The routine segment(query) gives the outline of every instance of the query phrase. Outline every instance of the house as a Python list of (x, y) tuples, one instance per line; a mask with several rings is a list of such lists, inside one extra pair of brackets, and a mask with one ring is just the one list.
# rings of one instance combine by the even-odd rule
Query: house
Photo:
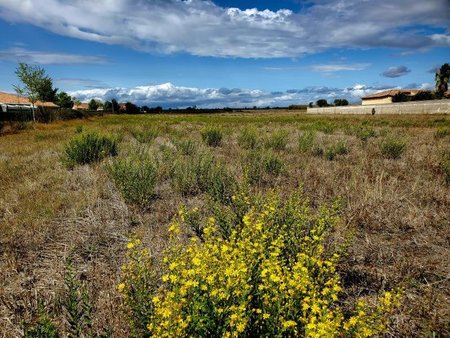
[(89, 108), (89, 107), (88, 103), (81, 103), (77, 104), (74, 104), (74, 107), (73, 105), (72, 109), (77, 110), (88, 110)]
[[(6, 112), (9, 110), (31, 110), (33, 106), (31, 102), (26, 97), (22, 97), (17, 95), (3, 92), (0, 92), (0, 106), (2, 112)], [(60, 107), (52, 102), (48, 102), (36, 101), (34, 107), (56, 108)]]
[(368, 105), (389, 104), (395, 102), (395, 98), (401, 95), (407, 98), (412, 98), (420, 92), (424, 92), (422, 90), (414, 89), (391, 89), (389, 90), (382, 91), (362, 98), (362, 105)]

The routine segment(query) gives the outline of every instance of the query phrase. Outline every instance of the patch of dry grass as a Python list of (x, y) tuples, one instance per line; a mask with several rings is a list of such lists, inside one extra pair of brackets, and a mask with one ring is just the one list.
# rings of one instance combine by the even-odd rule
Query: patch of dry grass
[[(167, 243), (165, 227), (183, 204), (192, 207), (204, 207), (209, 197), (208, 192), (191, 195), (180, 194), (170, 182), (171, 166), (179, 160), (194, 155), (181, 149), (179, 141), (191, 140), (195, 147), (202, 147), (201, 132), (205, 126), (216, 125), (224, 132), (224, 139), (219, 147), (209, 149), (217, 160), (224, 164), (224, 169), (240, 183), (244, 178), (244, 164), (251, 152), (240, 145), (244, 128), (254, 129), (255, 144), (263, 145), (269, 136), (281, 130), (285, 132), (283, 147), (274, 147), (275, 156), (282, 161), (283, 169), (278, 175), (268, 174), (251, 189), (256, 192), (277, 188), (287, 193), (302, 185), (306, 197), (316, 206), (341, 197), (343, 205), (342, 219), (348, 232), (354, 234), (346, 255), (339, 267), (349, 305), (357, 295), (372, 295), (382, 290), (398, 286), (406, 288), (402, 308), (394, 317), (389, 332), (390, 336), (448, 335), (450, 300), (450, 236), (450, 187), (441, 168), (442, 154), (449, 148), (450, 136), (435, 137), (436, 131), (450, 125), (449, 116), (332, 116), (307, 116), (296, 113), (275, 111), (258, 114), (125, 116), (107, 116), (86, 121), (72, 121), (43, 125), (0, 137), (0, 325), (5, 337), (21, 336), (21, 321), (31, 321), (35, 318), (38, 300), (44, 299), (52, 318), (63, 333), (68, 331), (63, 301), (66, 258), (72, 259), (78, 278), (88, 281), (94, 313), (93, 324), (95, 334), (111, 332), (113, 336), (128, 336), (127, 326), (120, 314), (120, 297), (116, 290), (127, 237), (137, 234), (158, 258)], [(109, 177), (103, 163), (81, 166), (68, 171), (59, 160), (64, 144), (74, 135), (79, 124), (86, 131), (108, 132), (122, 136), (118, 157), (125, 157), (136, 151), (152, 152), (160, 157), (160, 173), (153, 198), (145, 208), (127, 205)], [(312, 155), (308, 145), (303, 152), (299, 147), (299, 137), (309, 131), (314, 131), (314, 146), (328, 149), (340, 142), (345, 142), (348, 153), (335, 156), (332, 161)], [(406, 144), (403, 154), (399, 159), (385, 158), (380, 150), (383, 142), (393, 135), (402, 139)], [(132, 131), (158, 130), (158, 136), (151, 143), (143, 144), (136, 141)], [(356, 130), (369, 130), (370, 137), (363, 136)], [(264, 154), (268, 151), (261, 148), (254, 150)]]

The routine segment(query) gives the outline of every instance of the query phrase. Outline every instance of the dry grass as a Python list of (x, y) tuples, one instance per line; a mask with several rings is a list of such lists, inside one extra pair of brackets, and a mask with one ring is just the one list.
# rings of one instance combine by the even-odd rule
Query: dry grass
[[(0, 137), (0, 326), (4, 338), (22, 335), (21, 322), (35, 319), (38, 299), (44, 299), (52, 318), (63, 333), (69, 328), (64, 313), (64, 274), (67, 257), (73, 260), (79, 278), (88, 281), (94, 311), (93, 326), (96, 334), (112, 332), (112, 336), (126, 336), (128, 332), (119, 310), (120, 298), (116, 288), (124, 255), (124, 246), (128, 237), (137, 233), (158, 257), (166, 243), (165, 227), (182, 204), (202, 207), (207, 199), (204, 193), (184, 197), (172, 187), (168, 173), (177, 156), (188, 156), (176, 151), (176, 140), (193, 140), (197, 147), (202, 147), (201, 131), (205, 126), (216, 125), (224, 132), (221, 146), (209, 149), (240, 182), (243, 178), (243, 166), (250, 151), (239, 146), (238, 139), (242, 129), (250, 126), (256, 129), (261, 148), (255, 150), (265, 154), (264, 141), (280, 129), (288, 132), (287, 148), (271, 149), (283, 163), (284, 169), (279, 176), (269, 175), (252, 189), (256, 191), (277, 188), (289, 192), (301, 186), (313, 205), (328, 203), (340, 196), (343, 202), (342, 220), (348, 233), (354, 233), (347, 255), (340, 264), (340, 270), (349, 302), (357, 295), (371, 294), (401, 285), (406, 289), (401, 310), (395, 315), (389, 332), (389, 336), (404, 336), (449, 335), (450, 278), (450, 188), (440, 167), (442, 153), (449, 148), (450, 136), (435, 137), (436, 130), (450, 126), (449, 116), (345, 116), (327, 117), (307, 116), (293, 112), (264, 112), (259, 114), (124, 116), (107, 116), (86, 121), (74, 121), (36, 126)], [(157, 155), (162, 159), (160, 180), (156, 188), (156, 198), (144, 208), (126, 204), (117, 191), (102, 163), (66, 170), (59, 158), (65, 143), (74, 135), (79, 124), (89, 131), (113, 132), (122, 137), (118, 155), (124, 157), (139, 148)], [(345, 142), (350, 153), (336, 156), (332, 161), (298, 150), (298, 137), (307, 130), (316, 130), (315, 144), (325, 149), (341, 141)], [(380, 150), (385, 138), (399, 137), (406, 142), (405, 151), (399, 159), (385, 159)], [(133, 137), (133, 130), (156, 128), (159, 132), (157, 138), (148, 144), (142, 144)], [(371, 127), (378, 135), (363, 141), (352, 131), (357, 127)]]

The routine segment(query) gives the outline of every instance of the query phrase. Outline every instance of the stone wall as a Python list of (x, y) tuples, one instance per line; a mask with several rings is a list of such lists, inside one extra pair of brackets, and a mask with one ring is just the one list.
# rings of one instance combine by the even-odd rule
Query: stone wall
[(450, 114), (450, 99), (443, 99), (445, 100), (433, 101), (420, 101), (399, 103), (375, 105), (355, 106), (336, 107), (312, 108), (307, 108), (307, 114), (357, 114), (362, 115), (366, 114), (368, 115), (375, 114), (373, 115), (390, 114)]

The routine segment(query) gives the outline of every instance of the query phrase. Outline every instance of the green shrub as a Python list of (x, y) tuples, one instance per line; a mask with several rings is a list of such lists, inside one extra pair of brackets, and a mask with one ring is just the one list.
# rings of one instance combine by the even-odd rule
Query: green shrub
[(276, 130), (266, 138), (265, 145), (266, 148), (270, 148), (276, 150), (285, 150), (288, 144), (289, 140), (289, 135), (288, 131), (284, 130)]
[(273, 154), (269, 153), (264, 160), (264, 164), (265, 170), (268, 174), (275, 176), (279, 175), (283, 172), (284, 168), (284, 163), (281, 158)]
[(384, 141), (381, 145), (381, 152), (384, 157), (390, 159), (399, 159), (404, 152), (406, 147), (406, 142), (402, 140), (394, 138), (389, 138)]
[(211, 126), (202, 130), (201, 134), (203, 140), (208, 146), (213, 147), (217, 147), (221, 145), (223, 137), (223, 133), (222, 129), (215, 127), (211, 127)]
[(257, 147), (258, 145), (258, 137), (257, 128), (247, 127), (243, 129), (242, 129), (238, 137), (238, 143), (242, 148), (247, 149), (253, 149)]
[(67, 167), (72, 168), (76, 165), (91, 164), (89, 163), (97, 162), (108, 156), (116, 156), (118, 152), (118, 138), (113, 136), (100, 135), (94, 132), (90, 133), (77, 135), (66, 144), (62, 157), (62, 161)]
[(444, 138), (450, 135), (450, 128), (447, 128), (444, 127), (437, 129), (434, 135), (436, 139)]
[[(164, 259), (164, 273), (159, 281), (148, 287), (152, 292), (152, 310), (143, 317), (151, 336), (184, 337), (206, 337), (211, 335), (221, 337), (357, 337), (382, 336), (386, 331), (391, 313), (399, 304), (399, 293), (384, 292), (378, 299), (378, 303), (370, 305), (359, 299), (353, 312), (340, 298), (342, 287), (336, 266), (340, 254), (325, 249), (327, 234), (338, 222), (336, 209), (323, 207), (314, 217), (307, 202), (296, 194), (283, 204), (275, 194), (266, 197), (254, 199), (247, 196), (249, 211), (242, 217), (242, 224), (234, 228), (228, 238), (224, 238), (218, 229), (216, 220), (213, 216), (205, 222), (202, 242), (194, 238), (186, 245), (185, 235), (181, 235), (180, 220), (174, 220), (169, 229), (171, 240)], [(123, 290), (130, 284), (146, 280), (146, 269), (139, 259), (130, 259), (125, 268), (143, 272), (124, 275), (123, 283), (118, 286)], [(129, 254), (140, 257), (142, 250), (132, 244)], [(134, 300), (134, 294), (124, 293), (124, 301), (129, 304)]]
[(204, 192), (209, 194), (213, 199), (222, 203), (229, 203), (234, 190), (236, 186), (236, 182), (232, 175), (229, 174), (223, 164), (216, 161), (211, 153), (199, 153), (187, 158), (181, 158), (176, 161), (173, 166), (170, 174), (172, 185), (183, 195), (193, 195)]
[(135, 129), (131, 130), (131, 133), (135, 139), (141, 143), (150, 143), (155, 139), (157, 138), (159, 133), (157, 129), (155, 128), (149, 128), (143, 127), (145, 128)]
[(25, 323), (23, 328), (24, 332), (23, 338), (56, 338), (60, 337), (56, 326), (50, 318), (45, 306), (41, 300), (38, 305), (38, 317), (35, 323), (31, 324), (29, 323)]
[(309, 131), (301, 134), (298, 141), (299, 149), (301, 152), (305, 153), (311, 151), (314, 145), (315, 139), (315, 132), (311, 130)]
[(175, 140), (174, 143), (177, 149), (181, 154), (186, 155), (193, 155), (196, 151), (198, 147), (198, 146), (195, 141), (194, 141), (190, 139), (183, 140), (185, 139), (181, 139), (179, 140)]
[(440, 166), (444, 175), (445, 180), (447, 184), (450, 184), (450, 148), (448, 149), (442, 153), (441, 159)]
[(361, 141), (366, 142), (369, 138), (373, 138), (376, 137), (376, 132), (373, 128), (366, 126), (360, 126), (354, 129), (354, 135), (360, 139)]
[(158, 176), (158, 165), (155, 159), (153, 159), (145, 155), (139, 156), (132, 156), (125, 158), (118, 158), (112, 161), (108, 164), (107, 169), (122, 197), (129, 203), (135, 204), (144, 207), (155, 197), (155, 192)]

